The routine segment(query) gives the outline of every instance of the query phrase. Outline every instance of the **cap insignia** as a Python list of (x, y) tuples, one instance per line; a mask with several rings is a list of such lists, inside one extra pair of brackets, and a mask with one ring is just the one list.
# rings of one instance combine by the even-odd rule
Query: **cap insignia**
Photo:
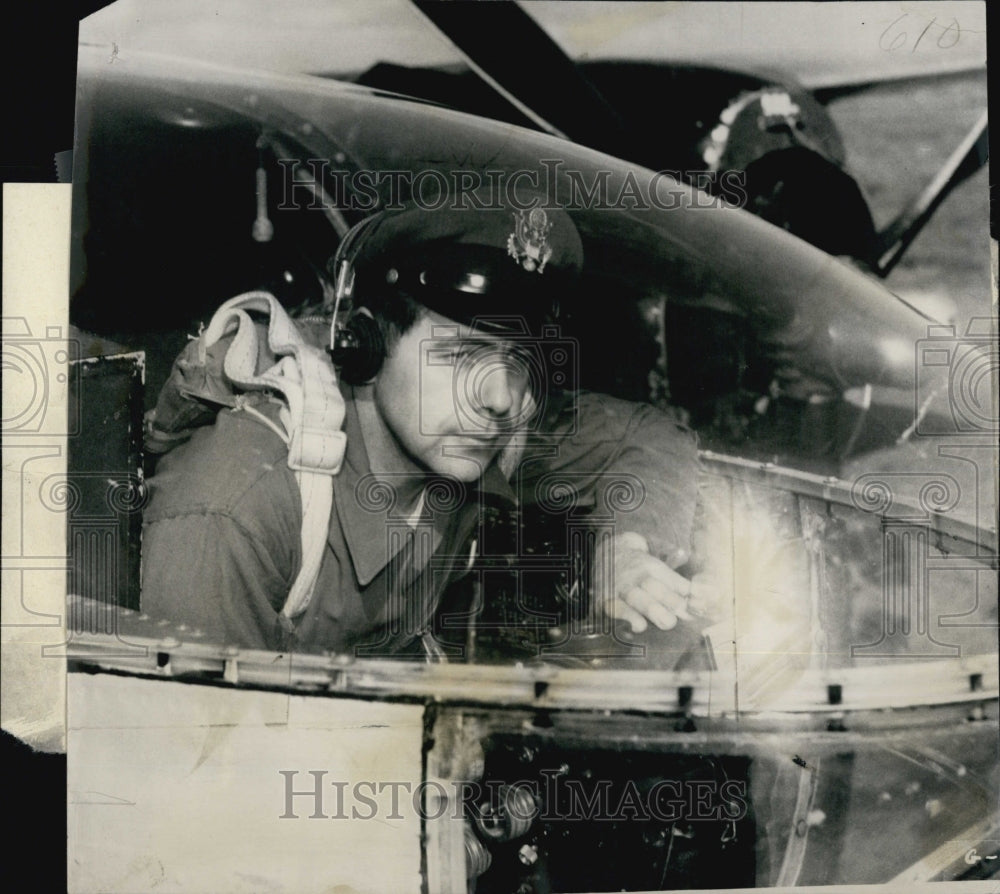
[(536, 271), (542, 273), (552, 254), (552, 248), (548, 243), (547, 238), (552, 226), (545, 211), (540, 208), (533, 208), (528, 212), (521, 210), (514, 213), (515, 230), (508, 237), (508, 254), (527, 271)]

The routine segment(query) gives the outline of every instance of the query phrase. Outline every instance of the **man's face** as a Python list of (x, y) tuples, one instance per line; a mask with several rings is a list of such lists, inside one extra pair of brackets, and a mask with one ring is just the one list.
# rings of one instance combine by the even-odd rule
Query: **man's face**
[(471, 482), (478, 479), (518, 429), (523, 428), (532, 406), (529, 394), (532, 375), (517, 342), (486, 334), (454, 322), (434, 312), (427, 312), (394, 344), (373, 386), (375, 406), (385, 425), (411, 459), (434, 472)]

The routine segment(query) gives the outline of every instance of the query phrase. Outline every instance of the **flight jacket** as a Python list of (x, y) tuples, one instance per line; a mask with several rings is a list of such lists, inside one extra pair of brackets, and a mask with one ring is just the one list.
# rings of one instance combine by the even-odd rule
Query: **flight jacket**
[(475, 484), (428, 474), (420, 513), (414, 518), (398, 511), (390, 483), (373, 476), (352, 389), (344, 388), (347, 446), (343, 467), (334, 480), (334, 495), (325, 552), (311, 602), (291, 625), (278, 614), (301, 566), (301, 499), (283, 440), (254, 414), (229, 408), (161, 459), (149, 483), (150, 501), (143, 520), (141, 610), (199, 630), (206, 641), (260, 649), (391, 655), (424, 633), (447, 585), (471, 566), (482, 502), (557, 504), (563, 510), (570, 493), (574, 515), (644, 535), (653, 553), (675, 568), (688, 558), (697, 495), (698, 463), (695, 435), (655, 407), (582, 391), (550, 402), (538, 438), (529, 441), (517, 468), (508, 481), (495, 460)]

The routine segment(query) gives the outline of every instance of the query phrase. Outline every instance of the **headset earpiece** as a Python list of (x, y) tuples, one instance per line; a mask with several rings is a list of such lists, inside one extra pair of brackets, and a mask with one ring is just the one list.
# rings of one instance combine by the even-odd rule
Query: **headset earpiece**
[(384, 361), (386, 353), (385, 339), (380, 326), (368, 313), (358, 312), (353, 315), (344, 326), (337, 329), (333, 337), (333, 343), (329, 351), (334, 364), (338, 367), (341, 379), (348, 384), (360, 385), (368, 382), (377, 374)]
[(354, 312), (343, 326), (338, 324), (338, 316), (342, 301), (349, 307), (353, 302), (354, 261), (364, 242), (364, 236), (372, 231), (384, 217), (384, 213), (378, 213), (355, 224), (344, 237), (336, 253), (328, 265), (328, 271), (335, 277), (334, 302), (331, 324), (330, 344), (327, 350), (343, 381), (354, 386), (366, 383), (376, 375), (385, 359), (386, 343), (381, 328), (364, 308)]

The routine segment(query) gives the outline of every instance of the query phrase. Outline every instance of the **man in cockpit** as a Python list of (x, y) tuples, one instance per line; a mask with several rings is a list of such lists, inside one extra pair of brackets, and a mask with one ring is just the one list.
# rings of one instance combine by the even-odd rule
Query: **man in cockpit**
[[(253, 353), (267, 356), (268, 374), (238, 377), (231, 355), (225, 356), (225, 388), (233, 392), (210, 424), (187, 429), (170, 414), (196, 389), (177, 384), (198, 365), (190, 351), (163, 392), (152, 426), (153, 443), (180, 443), (160, 458), (143, 524), (142, 610), (198, 629), (211, 641), (265, 649), (393, 654), (434, 647), (431, 621), (447, 586), (474, 564), (483, 502), (544, 503), (546, 486), (569, 480), (578, 511), (604, 510), (616, 502), (610, 491), (627, 481), (631, 497), (597, 554), (593, 603), (605, 617), (628, 623), (633, 630), (686, 628), (691, 606), (691, 582), (674, 570), (687, 560), (696, 499), (698, 465), (694, 435), (655, 408), (573, 389), (572, 373), (552, 369), (567, 358), (547, 348), (561, 308), (570, 305), (583, 260), (581, 239), (569, 214), (559, 208), (454, 207), (430, 210), (414, 206), (370, 217), (345, 238), (337, 255), (338, 299), (331, 360), (314, 346), (309, 323), (295, 322), (296, 335), (274, 335)], [(233, 353), (243, 337), (218, 326), (219, 348)], [(201, 345), (201, 362), (211, 364), (216, 347)], [(301, 337), (304, 344), (288, 351), (279, 344)]]

